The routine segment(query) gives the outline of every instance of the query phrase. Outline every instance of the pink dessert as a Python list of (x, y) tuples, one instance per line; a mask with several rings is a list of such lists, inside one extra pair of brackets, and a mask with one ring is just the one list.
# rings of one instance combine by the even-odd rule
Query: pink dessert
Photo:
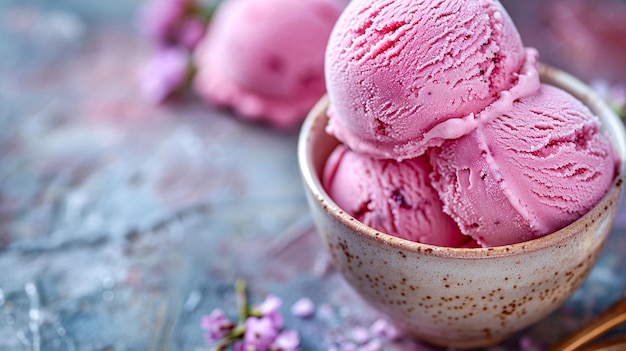
[(337, 22), (327, 49), (326, 78), (330, 103), (328, 131), (343, 143), (327, 161), (324, 176), (324, 186), (333, 200), (343, 209), (367, 225), (398, 237), (440, 246), (487, 247), (519, 243), (551, 233), (571, 223), (586, 213), (605, 195), (615, 178), (617, 158), (611, 145), (600, 129), (599, 120), (580, 102), (566, 92), (539, 82), (536, 51), (523, 47), (516, 30), (502, 6), (494, 0), (409, 1), (362, 0), (351, 3)]
[(380, 158), (406, 159), (421, 155), (428, 147), (441, 145), (444, 140), (456, 138), (473, 131), (483, 111), (499, 99), (511, 100), (536, 90), (538, 83), (534, 62), (536, 52), (523, 47), (520, 37), (509, 16), (499, 2), (489, 0), (449, 1), (373, 0), (352, 2), (341, 15), (331, 35), (326, 56), (326, 81), (331, 104), (328, 131), (354, 150)]
[(433, 148), (429, 155), (434, 168), (433, 184), (444, 204), (444, 211), (452, 216), (458, 223), (463, 233), (471, 236), (484, 246), (498, 246), (525, 241), (551, 233), (571, 223), (586, 213), (602, 198), (613, 182), (616, 172), (616, 156), (607, 138), (600, 132), (598, 120), (584, 105), (567, 93), (553, 86), (543, 85), (538, 93), (515, 102), (510, 110), (495, 120), (482, 124), (472, 133), (459, 139), (446, 142), (441, 148)]
[(280, 128), (290, 128), (298, 126), (310, 108), (325, 92), (324, 73), (324, 54), (330, 31), (346, 3), (344, 0), (225, 0), (218, 8), (206, 35), (196, 54), (199, 69), (194, 83), (196, 91), (209, 102), (233, 108), (240, 115), (250, 119), (267, 121)]
[(377, 159), (349, 150), (340, 144), (334, 151), (327, 162), (323, 178), (323, 185), (337, 204), (348, 213), (370, 227), (404, 239), (435, 245), (454, 247), (461, 246), (469, 241), (469, 237), (462, 234), (453, 219), (443, 212), (441, 202), (431, 184), (429, 176), (431, 167), (425, 157), (411, 159), (400, 162), (389, 160)]

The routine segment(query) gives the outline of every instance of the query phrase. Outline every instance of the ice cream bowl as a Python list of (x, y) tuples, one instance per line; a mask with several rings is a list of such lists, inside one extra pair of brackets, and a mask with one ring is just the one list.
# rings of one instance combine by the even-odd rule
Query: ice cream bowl
[(597, 260), (610, 231), (619, 203), (626, 178), (626, 133), (620, 120), (587, 86), (564, 72), (543, 65), (540, 78), (545, 83), (557, 86), (573, 94), (600, 117), (604, 130), (613, 143), (621, 162), (617, 177), (605, 197), (585, 215), (567, 227), (538, 239), (512, 245), (478, 249), (441, 247), (417, 243), (391, 236), (364, 225), (337, 206), (322, 187), (320, 179), (325, 162), (338, 141), (326, 133), (328, 99), (324, 98), (313, 108), (303, 125), (299, 141), (298, 157), (306, 195), (316, 228), (334, 263), (346, 281), (367, 301), (389, 317), (392, 322), (412, 337), (435, 345), (459, 348), (471, 348), (493, 345), (540, 320), (558, 308), (583, 282)]

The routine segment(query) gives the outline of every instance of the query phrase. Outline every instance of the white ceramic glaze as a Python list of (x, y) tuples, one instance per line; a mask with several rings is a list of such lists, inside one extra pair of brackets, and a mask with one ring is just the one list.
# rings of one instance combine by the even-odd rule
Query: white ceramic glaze
[(412, 242), (394, 237), (368, 227), (344, 212), (333, 202), (321, 186), (320, 177), (325, 161), (338, 142), (324, 131), (327, 122), (326, 111), (328, 101), (325, 97), (312, 110), (302, 128), (299, 143), (299, 162), (309, 204), (318, 232), (332, 257), (334, 263), (348, 283), (370, 303), (388, 315), (396, 325), (415, 337), (433, 344), (450, 347), (469, 348), (491, 345), (545, 317), (560, 305), (581, 285), (599, 256), (614, 219), (623, 189), (626, 171), (626, 133), (620, 120), (588, 87), (566, 73), (544, 66), (541, 70), (543, 82), (561, 87), (577, 97), (598, 114), (622, 161), (618, 176), (613, 186), (604, 199), (582, 218), (564, 229), (538, 239), (513, 245), (479, 249), (446, 248)]

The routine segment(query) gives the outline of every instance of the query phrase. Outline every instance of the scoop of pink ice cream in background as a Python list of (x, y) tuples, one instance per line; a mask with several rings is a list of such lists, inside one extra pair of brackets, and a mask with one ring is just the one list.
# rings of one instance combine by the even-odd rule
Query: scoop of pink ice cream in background
[(323, 179), (324, 187), (334, 201), (348, 213), (368, 226), (394, 236), (413, 241), (440, 246), (459, 247), (468, 244), (470, 238), (462, 234), (453, 219), (443, 212), (442, 204), (429, 179), (431, 168), (425, 157), (400, 161), (376, 159), (350, 150), (340, 144), (331, 155), (325, 167)]
[[(439, 145), (446, 139), (453, 139), (468, 133), (475, 127), (474, 117), (501, 97), (502, 93), (516, 86), (524, 69), (537, 72), (532, 63), (526, 67), (527, 56), (535, 53), (526, 51), (518, 33), (508, 14), (498, 1), (487, 0), (453, 1), (372, 0), (352, 2), (343, 13), (331, 35), (326, 56), (326, 82), (331, 105), (328, 131), (354, 150), (380, 158), (404, 159), (419, 156), (429, 147)], [(519, 93), (528, 95), (537, 89), (537, 84)]]
[(447, 142), (440, 148), (433, 149), (429, 154), (434, 171), (433, 186), (438, 192), (444, 204), (444, 210), (458, 222), (463, 233), (471, 236), (484, 246), (496, 246), (522, 242), (551, 233), (571, 223), (586, 213), (604, 196), (613, 182), (618, 161), (614, 151), (606, 136), (599, 130), (599, 121), (583, 104), (567, 93), (553, 86), (543, 85), (538, 93), (515, 102), (511, 109), (498, 118), (480, 126), (472, 133), (459, 139)]
[(195, 57), (196, 66), (198, 70), (194, 85), (198, 94), (211, 103), (229, 107), (245, 118), (267, 121), (280, 128), (289, 128), (298, 126), (314, 103), (325, 93), (324, 72), (324, 55), (330, 31), (347, 2), (343, 0), (225, 0), (218, 8)]

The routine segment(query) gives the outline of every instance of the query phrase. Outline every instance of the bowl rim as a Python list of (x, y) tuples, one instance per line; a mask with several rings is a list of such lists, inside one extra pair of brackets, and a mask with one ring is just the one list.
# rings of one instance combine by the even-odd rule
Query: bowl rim
[[(322, 185), (312, 159), (311, 145), (315, 131), (325, 133), (325, 128), (328, 118), (326, 112), (329, 102), (328, 95), (323, 96), (308, 114), (301, 128), (298, 141), (298, 163), (305, 188), (318, 202), (325, 212), (345, 226), (363, 235), (366, 239), (406, 251), (441, 257), (464, 259), (510, 257), (558, 246), (579, 233), (582, 229), (578, 227), (598, 216), (603, 212), (610, 201), (616, 201), (618, 207), (626, 175), (626, 129), (617, 115), (592, 89), (576, 78), (561, 70), (541, 63), (539, 69), (542, 82), (561, 88), (578, 98), (600, 119), (603, 130), (611, 140), (620, 162), (613, 184), (601, 200), (587, 213), (571, 224), (557, 231), (541, 237), (519, 243), (486, 248), (461, 248), (430, 245), (399, 238), (374, 229), (364, 224), (341, 209), (326, 192)], [(323, 128), (319, 128), (319, 123), (323, 123)]]

